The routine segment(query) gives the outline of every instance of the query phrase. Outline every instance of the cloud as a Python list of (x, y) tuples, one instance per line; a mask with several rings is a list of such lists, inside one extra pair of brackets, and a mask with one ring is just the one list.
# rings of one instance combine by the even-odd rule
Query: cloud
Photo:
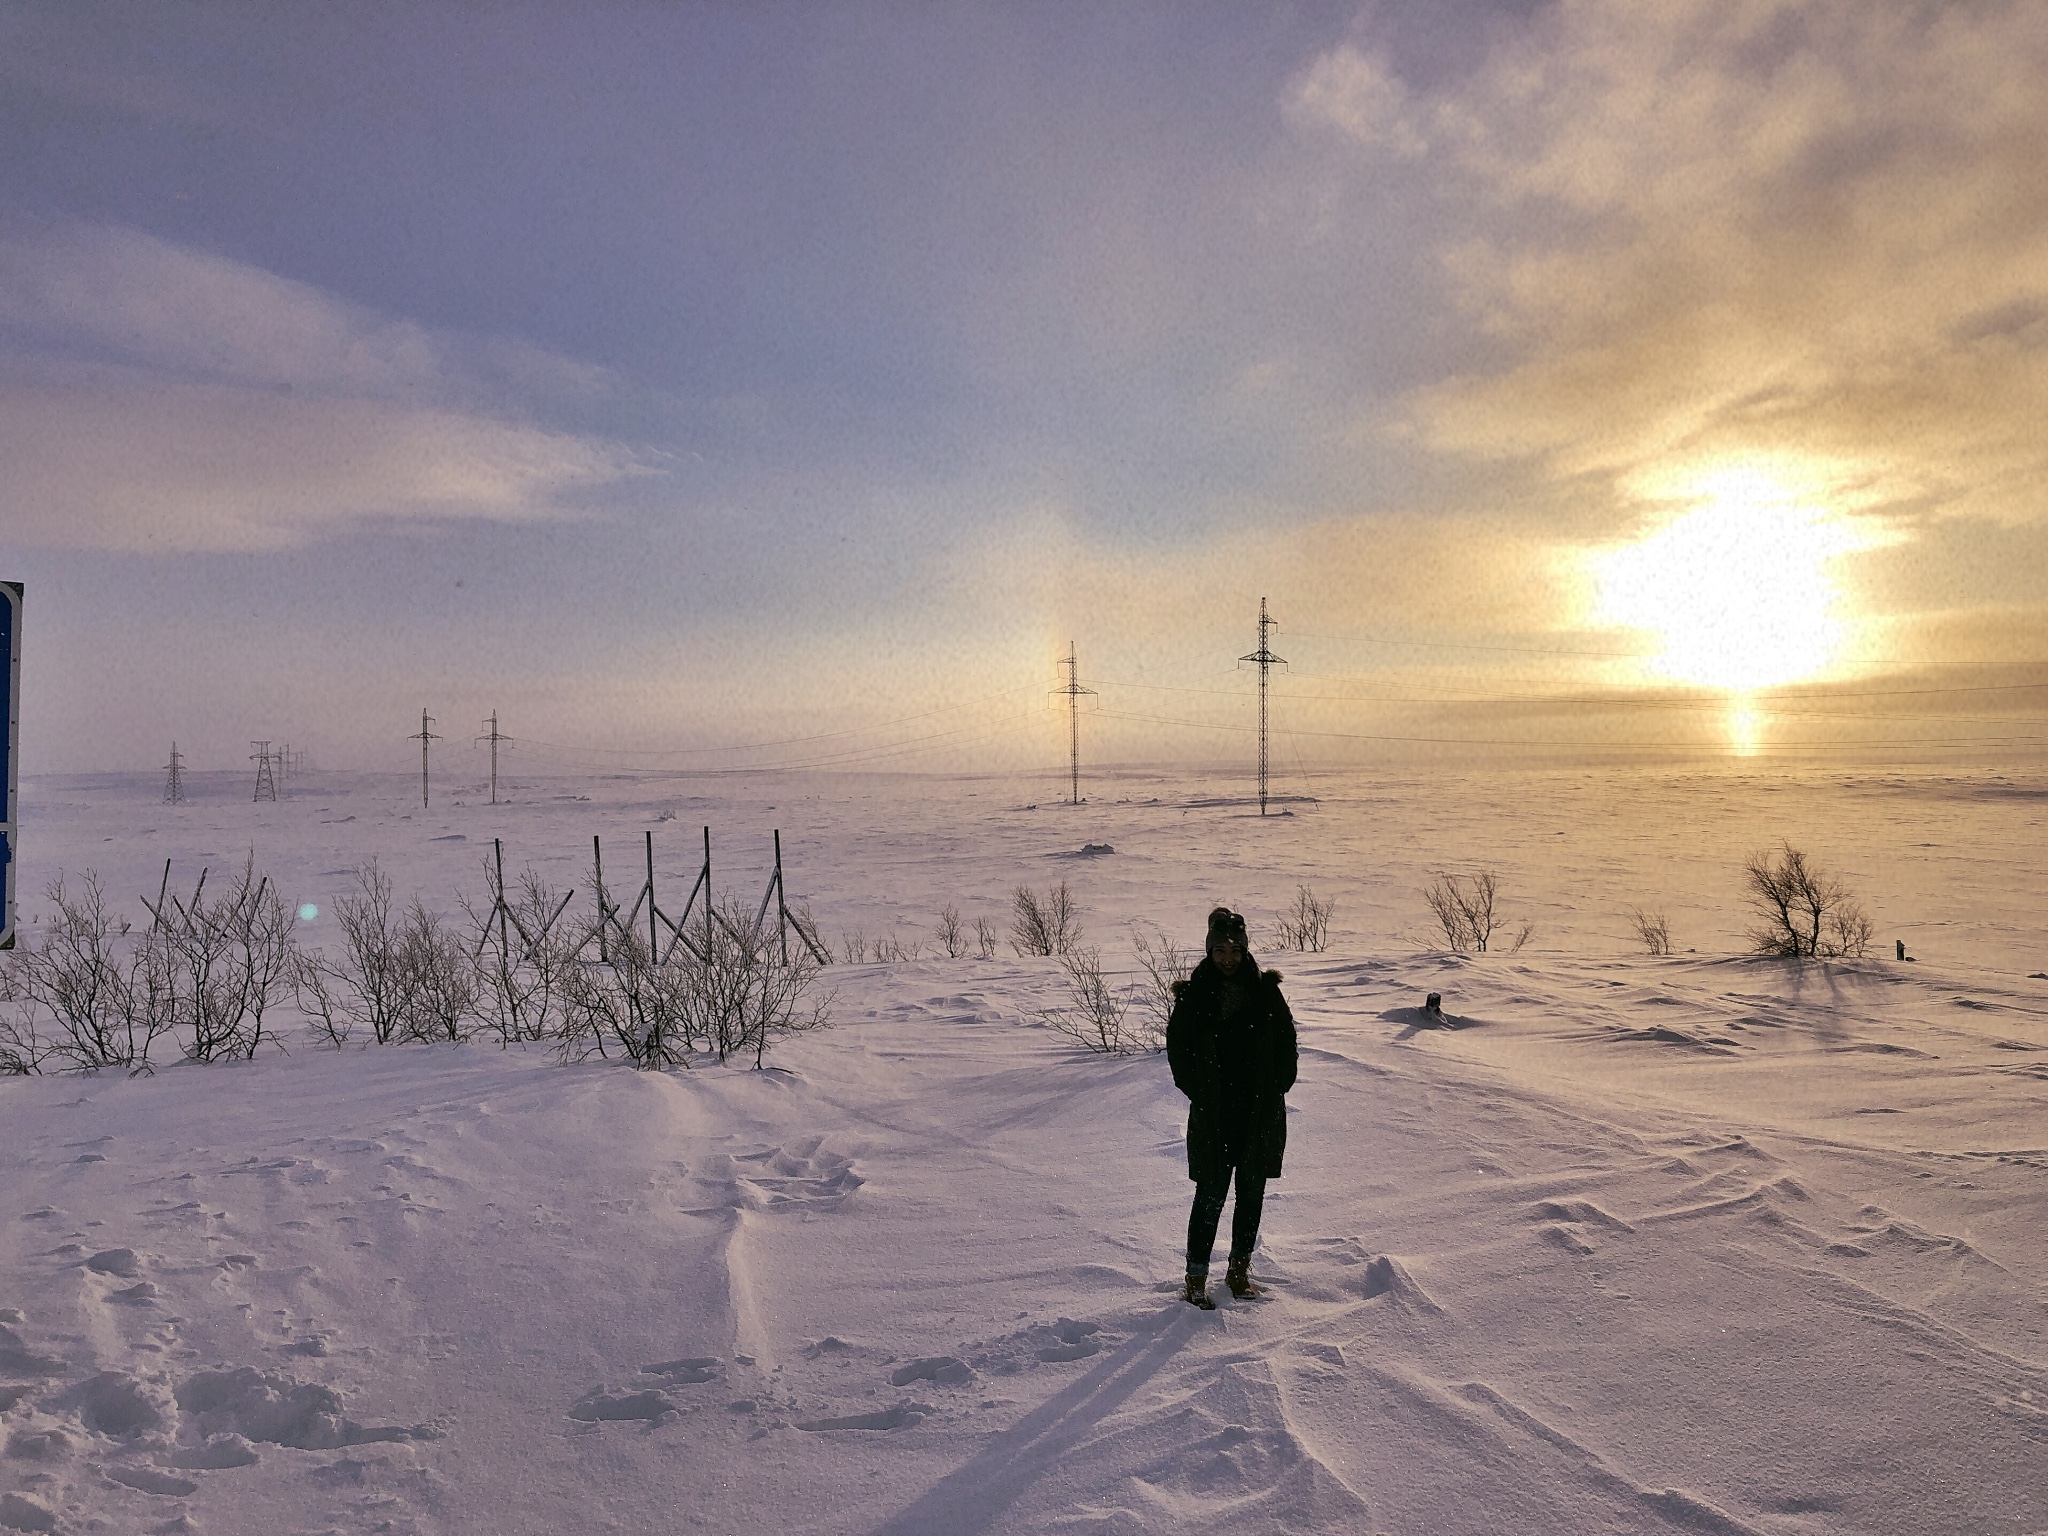
[(1445, 270), (1469, 320), (1496, 350), (1492, 362), (1415, 394), (1407, 426), (1425, 444), (1462, 454), (1531, 460), (1558, 477), (1605, 476), (1626, 487), (1662, 480), (1662, 466), (1769, 454), (1827, 464), (1859, 502), (2014, 523), (2048, 515), (2038, 490), (2048, 451), (2038, 425), (2048, 407), (2048, 181), (2039, 174), (2039, 146), (2048, 140), (2048, 11), (2028, 0), (1932, 5), (1841, 0), (1685, 0), (1649, 7), (1622, 0), (1563, 0), (1508, 36), (1471, 75), (1426, 93), (1407, 90), (1355, 44), (1329, 51), (1299, 80), (1292, 103), (1381, 155), (1418, 153), (1441, 179), (1453, 227), (1441, 243)]
[(0, 449), (11, 469), (0, 491), (0, 526), (12, 542), (47, 546), (162, 551), (282, 548), (362, 521), (529, 520), (574, 514), (567, 498), (641, 471), (639, 460), (619, 444), (549, 428), (530, 419), (536, 407), (586, 404), (609, 387), (602, 372), (519, 345), (460, 338), (352, 306), (317, 289), (244, 264), (125, 229), (65, 223), (0, 233)]

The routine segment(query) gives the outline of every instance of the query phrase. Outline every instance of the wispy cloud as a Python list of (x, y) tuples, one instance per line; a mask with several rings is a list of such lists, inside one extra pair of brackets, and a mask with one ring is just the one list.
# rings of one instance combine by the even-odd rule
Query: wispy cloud
[(15, 543), (163, 551), (278, 548), (360, 522), (487, 518), (522, 520), (568, 515), (572, 495), (636, 472), (637, 459), (621, 445), (546, 427), (537, 413), (604, 393), (604, 373), (521, 345), (463, 338), (364, 310), (300, 282), (127, 229), (70, 223), (0, 231), (0, 449), (11, 469), (0, 491), (0, 525)]
[(1368, 155), (1420, 155), (1444, 181), (1452, 223), (1443, 258), (1466, 312), (1496, 349), (1494, 364), (1432, 386), (1412, 400), (1412, 428), (1439, 449), (1537, 462), (1560, 476), (1609, 476), (1625, 490), (1660, 480), (1660, 466), (1748, 454), (1797, 455), (1832, 468), (1860, 503), (2014, 522), (2043, 516), (2036, 491), (2048, 452), (2038, 425), (2048, 407), (2048, 182), (2038, 167), (2048, 128), (2048, 11), (2028, 0), (1936, 5), (1826, 0), (1693, 0), (1648, 7), (1622, 0), (1567, 0), (1508, 37), (1473, 75), (1429, 92), (1408, 91), (1370, 50), (1352, 43), (1327, 54), (1297, 82), (1295, 109), (1351, 135)]

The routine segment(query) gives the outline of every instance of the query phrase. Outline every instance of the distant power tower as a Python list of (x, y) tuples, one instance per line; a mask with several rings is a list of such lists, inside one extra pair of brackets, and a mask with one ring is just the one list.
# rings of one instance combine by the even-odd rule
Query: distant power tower
[(1278, 626), (1267, 613), (1267, 600), (1262, 596), (1258, 629), (1259, 643), (1257, 651), (1239, 659), (1240, 664), (1247, 662), (1257, 663), (1259, 669), (1258, 780), (1258, 791), (1261, 817), (1267, 815), (1269, 773), (1268, 730), (1268, 669), (1275, 664), (1285, 665), (1284, 659), (1272, 654), (1268, 645), (1269, 631)]
[(490, 768), (491, 804), (498, 804), (497, 782), (498, 778), (498, 747), (501, 742), (509, 742), (514, 739), (500, 733), (498, 726), (498, 715), (495, 711), (484, 723), (488, 728), (487, 733), (477, 736), (476, 741), (488, 741), (490, 745)]
[(174, 740), (171, 747), (169, 762), (166, 766), (167, 776), (163, 797), (164, 804), (181, 804), (186, 800), (182, 777), (182, 756)]
[(1074, 643), (1070, 640), (1070, 654), (1058, 664), (1067, 671), (1067, 682), (1054, 692), (1067, 696), (1070, 719), (1070, 803), (1077, 805), (1081, 802), (1078, 791), (1079, 736), (1078, 725), (1078, 699), (1083, 695), (1095, 695), (1095, 690), (1083, 688), (1078, 683), (1077, 658)]
[(268, 740), (250, 742), (254, 750), (250, 759), (257, 764), (257, 778), (253, 799), (260, 802), (264, 800), (277, 801), (279, 797), (277, 781), (274, 769), (277, 762), (277, 754), (273, 754)]
[(426, 709), (422, 708), (422, 731), (407, 739), (416, 739), (420, 741), (422, 750), (422, 805), (424, 809), (429, 803), (429, 742), (442, 738), (430, 731), (431, 719)]

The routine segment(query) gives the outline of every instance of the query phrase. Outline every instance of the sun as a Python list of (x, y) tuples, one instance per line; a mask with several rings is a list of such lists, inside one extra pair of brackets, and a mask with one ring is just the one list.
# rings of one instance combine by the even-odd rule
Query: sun
[(1674, 491), (1682, 510), (1636, 542), (1595, 554), (1598, 621), (1652, 632), (1662, 643), (1649, 668), (1661, 677), (1740, 693), (1810, 679), (1834, 667), (1850, 631), (1840, 558), (1875, 542), (1850, 519), (1792, 488), (1784, 478), (1750, 464), (1700, 472)]

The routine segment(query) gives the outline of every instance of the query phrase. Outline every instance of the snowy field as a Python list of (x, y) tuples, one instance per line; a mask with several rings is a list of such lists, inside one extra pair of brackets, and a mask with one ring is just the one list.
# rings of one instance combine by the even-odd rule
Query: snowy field
[[(1783, 776), (1727, 773), (1332, 776), (1264, 821), (1223, 778), (1137, 773), (1091, 783), (1077, 808), (1048, 780), (842, 776), (520, 779), (496, 808), (468, 785), (419, 810), (416, 780), (312, 774), (256, 806), (244, 778), (193, 776), (191, 804), (162, 806), (153, 777), (49, 777), (24, 784), (23, 934), (55, 872), (95, 870), (122, 911), (254, 855), (292, 898), (318, 907), (300, 941), (333, 943), (332, 903), (373, 855), (404, 897), (480, 893), (491, 840), (585, 898), (591, 836), (629, 892), (652, 828), (664, 905), (680, 908), (711, 826), (716, 886), (758, 900), (779, 827), (789, 885), (836, 947), (850, 932), (925, 949), (920, 960), (830, 968), (836, 1027), (777, 1046), (769, 1065), (644, 1074), (485, 1045), (267, 1052), (250, 1066), (164, 1066), (152, 1077), (0, 1079), (0, 1527), (54, 1531), (919, 1533), (2048, 1532), (2048, 779), (2037, 773)], [(1141, 919), (1192, 945), (1217, 901), (1247, 911), (1265, 963), (1284, 970), (1304, 1049), (1285, 1178), (1272, 1186), (1256, 1273), (1269, 1297), (1202, 1315), (1176, 1301), (1187, 1200), (1180, 1101), (1160, 1057), (1090, 1058), (1037, 1020), (1060, 992), (1050, 959), (932, 957), (941, 906), (1007, 927), (1010, 891), (1066, 879), (1107, 962), (1134, 975), (1127, 924)], [(1848, 879), (1877, 923), (1871, 959), (1804, 963), (1745, 957), (1739, 862), (1784, 837)], [(1536, 924), (1519, 954), (1440, 954), (1419, 891), (1433, 869), (1495, 868), (1509, 925)], [(1328, 950), (1282, 955), (1263, 940), (1302, 882), (1336, 902)], [(1643, 956), (1623, 912), (1666, 911), (1677, 955)], [(1456, 1027), (1421, 1028), (1431, 989)]]

